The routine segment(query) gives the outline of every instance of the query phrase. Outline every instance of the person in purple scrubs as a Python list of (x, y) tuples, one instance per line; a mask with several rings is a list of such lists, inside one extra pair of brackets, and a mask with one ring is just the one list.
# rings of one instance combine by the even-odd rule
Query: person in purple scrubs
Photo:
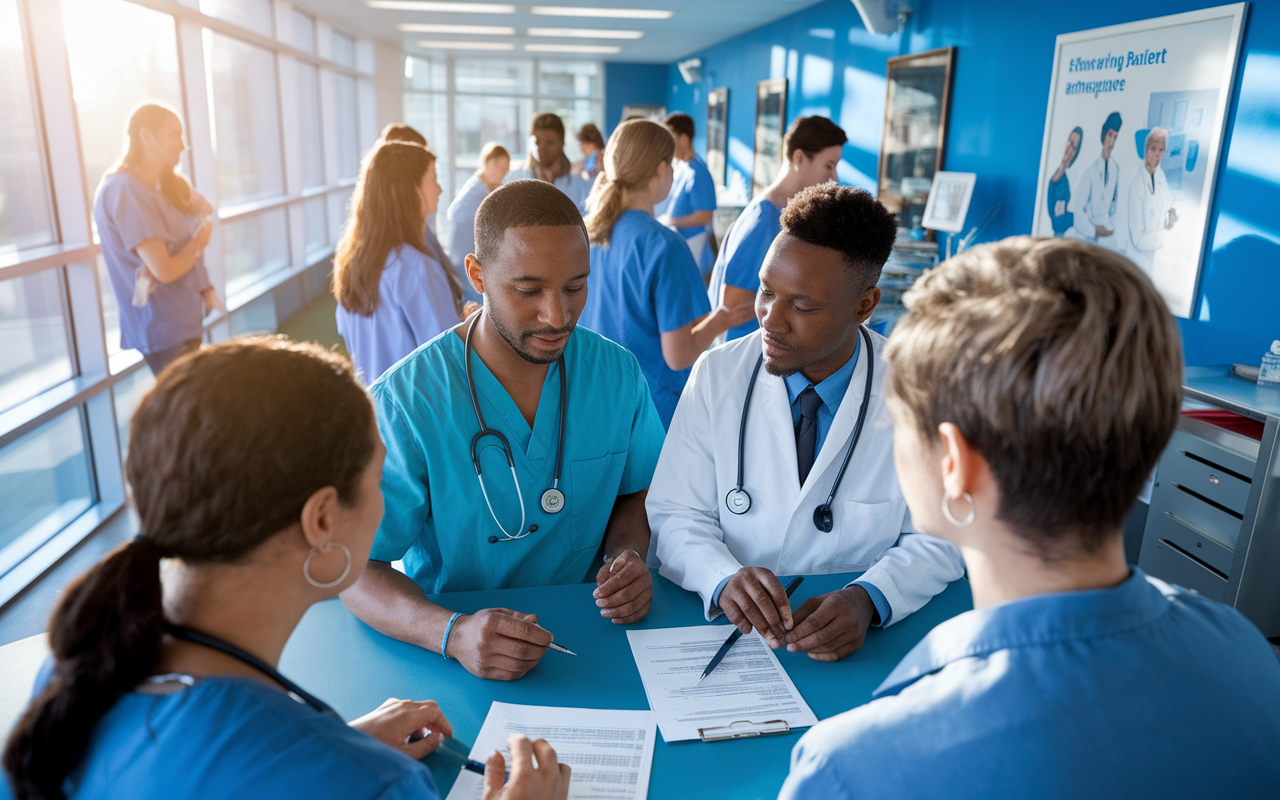
[(339, 305), (336, 311), (337, 326), (352, 359), (368, 384), (373, 382), (389, 367), (461, 320), (463, 311), (461, 279), (428, 249), (423, 233), (428, 215), (435, 212), (442, 189), (436, 179), (436, 158), (431, 151), (417, 144), (394, 141), (378, 145), (367, 158), (351, 201), (351, 218), (334, 255), (333, 291)]
[(137, 106), (128, 118), (126, 150), (98, 186), (93, 209), (108, 277), (118, 305), (122, 348), (139, 350), (153, 373), (159, 375), (170, 362), (200, 346), (203, 336), (202, 317), (220, 304), (204, 266), (203, 253), (211, 234), (211, 204), (176, 171), (185, 147), (181, 122), (174, 109), (155, 101)]
[[(786, 161), (774, 182), (749, 203), (726, 234), (711, 272), (709, 290), (711, 303), (731, 307), (754, 302), (759, 285), (759, 271), (774, 240), (781, 231), (780, 215), (791, 197), (808, 186), (837, 181), (837, 167), (847, 135), (840, 127), (824, 116), (799, 117), (788, 129), (783, 144)], [(728, 332), (727, 339), (735, 339), (749, 334), (760, 327), (753, 316)]]

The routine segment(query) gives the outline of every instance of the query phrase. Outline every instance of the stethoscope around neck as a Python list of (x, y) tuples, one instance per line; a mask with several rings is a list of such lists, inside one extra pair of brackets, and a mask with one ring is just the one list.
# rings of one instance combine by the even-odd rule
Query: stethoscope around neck
[[(464, 363), (470, 396), (480, 429), (472, 438), (470, 448), (471, 459), (489, 512), (503, 535), (488, 537), (489, 543), (517, 541), (538, 530), (535, 524), (525, 528), (526, 515), (520, 483), (515, 469), (513, 451), (506, 436), (501, 432), (487, 427), (480, 408), (472, 367), (472, 334), (483, 312), (475, 314), (468, 327), (465, 339)], [(487, 493), (479, 458), (479, 443), (486, 437), (495, 437), (500, 444), (509, 466), (512, 478), (516, 488), (522, 516), (521, 522), (514, 535), (507, 531), (497, 517)], [(558, 487), (561, 474), (567, 413), (567, 376), (563, 353), (556, 362), (559, 368), (560, 402), (560, 413), (557, 450), (553, 486), (545, 490), (540, 499), (541, 508), (548, 514), (558, 514), (565, 506), (565, 497)]]
[[(850, 441), (849, 447), (825, 502), (814, 509), (813, 522), (816, 528), (823, 532), (831, 532), (834, 526), (834, 516), (832, 504), (860, 437), (869, 405), (874, 373), (874, 347), (869, 333), (864, 326), (858, 326), (868, 352), (868, 363), (862, 403)], [(745, 514), (750, 510), (752, 502), (750, 495), (744, 488), (744, 471), (746, 428), (751, 401), (759, 372), (763, 363), (762, 353), (756, 363), (750, 378), (742, 409), (738, 445), (737, 474), (736, 487), (726, 494), (725, 503), (729, 511), (737, 516)]]

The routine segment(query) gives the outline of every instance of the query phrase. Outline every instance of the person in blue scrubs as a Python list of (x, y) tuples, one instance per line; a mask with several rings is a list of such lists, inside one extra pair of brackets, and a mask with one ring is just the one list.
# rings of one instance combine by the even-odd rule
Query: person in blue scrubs
[(649, 120), (631, 120), (615, 130), (605, 150), (605, 168), (589, 200), (588, 230), (591, 237), (591, 274), (581, 324), (628, 348), (638, 359), (664, 427), (668, 426), (694, 361), (721, 333), (754, 313), (753, 305), (745, 305), (731, 311), (721, 308), (712, 313), (698, 269), (682, 238), (653, 218), (653, 203), (667, 195), (672, 179), (673, 138), (665, 127)]
[(534, 179), (552, 183), (574, 202), (580, 213), (585, 212), (587, 197), (593, 184), (580, 172), (574, 172), (572, 164), (564, 152), (565, 132), (563, 120), (552, 112), (543, 112), (533, 118), (530, 131), (533, 147), (525, 164), (509, 172), (503, 181), (508, 183), (520, 180)]
[[(837, 180), (837, 167), (847, 136), (841, 128), (825, 117), (811, 116), (796, 119), (786, 133), (783, 145), (786, 161), (774, 182), (749, 203), (724, 237), (709, 280), (709, 294), (712, 304), (731, 308), (754, 302), (759, 285), (759, 272), (766, 254), (781, 230), (780, 215), (790, 198), (806, 187)], [(740, 338), (758, 329), (759, 325), (754, 316), (727, 332), (727, 339)]]
[(170, 362), (199, 347), (203, 337), (203, 316), (220, 305), (205, 268), (203, 253), (211, 234), (211, 206), (176, 170), (185, 147), (179, 116), (167, 105), (151, 102), (138, 106), (129, 116), (126, 151), (103, 178), (95, 197), (93, 210), (107, 272), (118, 308), (122, 348), (139, 350), (153, 373), (159, 375)]
[(1061, 163), (1049, 180), (1046, 195), (1046, 203), (1054, 236), (1063, 236), (1074, 224), (1074, 214), (1071, 210), (1071, 194), (1070, 181), (1066, 171), (1073, 165), (1078, 156), (1083, 135), (1083, 129), (1077, 126), (1069, 134)]
[(355, 365), (369, 383), (377, 379), (387, 369), (422, 344), (456, 324), (462, 315), (462, 288), (457, 275), (429, 253), (423, 235), (426, 217), (435, 211), (441, 191), (436, 178), (436, 158), (423, 146), (404, 142), (388, 142), (377, 146), (366, 159), (351, 202), (351, 218), (334, 255), (333, 291), (339, 305), (335, 311), (337, 326)]
[[(383, 456), (372, 405), (346, 358), (313, 345), (262, 337), (219, 343), (176, 363), (162, 375), (135, 411), (126, 466), (141, 531), (68, 587), (51, 621), (52, 662), (44, 666), (34, 699), (8, 738), (3, 759), (14, 796), (144, 800), (291, 797), (319, 800), (439, 798), (430, 772), (420, 761), (453, 732), (436, 703), (393, 699), (348, 725), (333, 710), (279, 673), (276, 664), (294, 628), (311, 605), (336, 596), (360, 576), (384, 509), (379, 487)], [(515, 765), (508, 793), (562, 800), (567, 794), (569, 773), (545, 742), (511, 741)], [(486, 764), (489, 776), (503, 775), (505, 764), (498, 756)], [(502, 789), (486, 782), (486, 799), (497, 800)]]
[(481, 167), (462, 186), (447, 210), (443, 227), (444, 247), (450, 261), (458, 268), (464, 291), (464, 300), (478, 303), (482, 301), (480, 294), (469, 284), (465, 274), (465, 258), (475, 249), (474, 222), (479, 205), (486, 196), (501, 184), (510, 167), (510, 155), (503, 146), (491, 141), (482, 148), (480, 156)]
[[(535, 667), (553, 638), (532, 615), (509, 609), (483, 609), (471, 614), (455, 613), (427, 599), (426, 594), (596, 581), (595, 600), (602, 616), (620, 625), (644, 618), (652, 596), (651, 577), (644, 560), (650, 538), (643, 504), (664, 435), (636, 357), (578, 323), (586, 297), (590, 263), (586, 231), (576, 205), (550, 183), (529, 180), (504, 185), (484, 199), (476, 216), (476, 252), (466, 259), (471, 283), (485, 296), (484, 310), (436, 338), (388, 371), (371, 389), (388, 454), (382, 486), (388, 510), (372, 549), (370, 568), (342, 598), (351, 611), (380, 632), (459, 660), (468, 671), (485, 678), (514, 680)], [(386, 563), (403, 559), (404, 574)]]
[(1152, 577), (1125, 562), (1122, 523), (1170, 438), (1181, 412), (1183, 364), (1178, 327), (1150, 280), (1122, 254), (1080, 240), (1017, 238), (968, 250), (924, 276), (904, 298), (909, 311), (896, 325), (888, 346), (887, 406), (894, 422), (895, 463), (915, 527), (957, 544), (967, 564), (975, 609), (936, 626), (885, 679), (870, 703), (819, 723), (798, 741), (781, 797), (1009, 798), (1274, 797), (1280, 784), (1280, 661), (1255, 626), (1232, 608)]
[(663, 121), (675, 140), (675, 168), (672, 186), (669, 194), (670, 202), (660, 221), (676, 230), (685, 240), (699, 267), (700, 272), (709, 271), (712, 262), (708, 238), (717, 201), (714, 181), (704, 161), (697, 156), (693, 148), (695, 128), (692, 118), (683, 113), (672, 113)]

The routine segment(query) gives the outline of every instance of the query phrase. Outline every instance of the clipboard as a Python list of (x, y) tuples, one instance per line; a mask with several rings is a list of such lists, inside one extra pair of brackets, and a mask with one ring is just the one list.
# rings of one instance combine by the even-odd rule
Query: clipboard
[(702, 742), (710, 742), (766, 736), (787, 734), (792, 731), (788, 721), (779, 719), (756, 723), (746, 720), (735, 721), (729, 725), (697, 729)]

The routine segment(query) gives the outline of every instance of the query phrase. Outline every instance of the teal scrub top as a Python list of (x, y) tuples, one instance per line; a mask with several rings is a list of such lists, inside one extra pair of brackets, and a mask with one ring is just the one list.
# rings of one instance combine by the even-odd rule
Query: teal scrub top
[(403, 560), (406, 573), (429, 594), (582, 582), (596, 570), (593, 563), (617, 497), (648, 488), (665, 435), (636, 358), (620, 346), (579, 325), (571, 336), (564, 355), (569, 396), (560, 487), (566, 505), (556, 515), (543, 512), (539, 498), (553, 485), (560, 414), (559, 364), (548, 367), (532, 430), (503, 386), (474, 352), (472, 369), (486, 425), (506, 436), (512, 448), (525, 511), (525, 531), (535, 524), (538, 530), (515, 541), (488, 542), (490, 536), (504, 537), (494, 517), (513, 535), (521, 520), (521, 508), (506, 458), (496, 437), (484, 437), (477, 451), (493, 515), (487, 507), (471, 458), (471, 440), (480, 429), (470, 398), (465, 370), (463, 339), (448, 330), (391, 368), (371, 388), (381, 434), (387, 449), (382, 482), (386, 510), (369, 558), (382, 561)]

